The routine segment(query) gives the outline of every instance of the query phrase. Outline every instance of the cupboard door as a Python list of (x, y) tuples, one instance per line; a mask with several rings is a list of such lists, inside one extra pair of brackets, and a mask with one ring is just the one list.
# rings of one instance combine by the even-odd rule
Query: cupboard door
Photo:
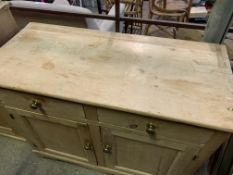
[(17, 112), (24, 124), (28, 129), (25, 132), (27, 138), (32, 141), (34, 148), (40, 151), (48, 153), (55, 155), (62, 156), (79, 161), (91, 163), (96, 165), (96, 161), (94, 153), (94, 149), (92, 145), (91, 140), (89, 133), (88, 125), (86, 123), (82, 123), (67, 121), (60, 120), (52, 118), (44, 118), (35, 114), (23, 112)]
[(0, 101), (0, 134), (9, 136), (10, 137), (17, 138), (15, 139), (25, 140), (21, 137), (21, 133), (20, 133), (15, 125), (14, 120), (14, 116), (8, 112), (5, 108), (1, 103)]
[(102, 128), (103, 148), (105, 163), (107, 167), (122, 171), (128, 173), (136, 174), (141, 175), (177, 175), (181, 174), (182, 170), (189, 165), (199, 150), (199, 147), (187, 145), (173, 140), (167, 140), (163, 138), (150, 137), (145, 135), (140, 135), (129, 132), (117, 130), (112, 129)]
[(9, 122), (7, 118), (9, 116), (7, 112), (1, 104), (0, 105), (0, 128), (3, 128), (1, 129), (5, 128), (5, 130), (10, 130), (8, 131), (12, 132), (12, 130), (9, 124)]

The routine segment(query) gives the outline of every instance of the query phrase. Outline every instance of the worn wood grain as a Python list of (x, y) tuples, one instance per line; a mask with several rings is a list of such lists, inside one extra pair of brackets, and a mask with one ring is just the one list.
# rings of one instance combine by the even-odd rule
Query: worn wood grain
[(76, 102), (115, 109), (144, 115), (157, 118), (185, 123), (219, 130), (233, 132), (233, 126), (233, 86), (229, 60), (224, 46), (212, 44), (146, 37), (144, 36), (134, 36), (125, 34), (107, 33), (81, 29), (35, 23), (31, 23), (22, 31), (9, 42), (0, 49), (0, 64), (3, 65), (0, 70), (0, 87), (29, 92)]

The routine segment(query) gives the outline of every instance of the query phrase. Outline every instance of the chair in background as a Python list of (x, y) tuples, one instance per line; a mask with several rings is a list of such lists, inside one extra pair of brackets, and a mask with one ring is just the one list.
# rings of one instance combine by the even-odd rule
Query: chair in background
[(17, 26), (15, 21), (9, 9), (9, 3), (0, 1), (0, 47), (13, 36), (17, 33)]
[[(120, 0), (121, 5), (122, 4), (125, 4), (124, 16), (129, 17), (142, 18), (143, 14), (143, 0)], [(139, 31), (140, 33), (142, 30), (142, 24), (140, 23), (131, 23), (127, 22), (129, 23), (125, 23), (125, 32), (135, 33), (135, 29)], [(102, 11), (106, 13), (110, 10), (115, 3), (115, 0), (105, 0), (105, 2), (104, 9)]]
[[(125, 16), (128, 17), (142, 18), (143, 16), (143, 0), (120, 0), (123, 1), (121, 2), (126, 4), (125, 12)], [(142, 30), (142, 24), (140, 23), (132, 22), (130, 23), (125, 23), (125, 32), (141, 34)]]
[[(158, 18), (156, 19), (171, 20), (175, 20), (180, 22), (184, 22), (188, 21), (190, 11), (192, 4), (192, 0), (149, 0), (149, 13), (148, 18), (151, 19), (155, 16)], [(174, 37), (175, 39), (176, 35), (176, 29), (177, 28), (173, 29), (172, 34), (167, 29), (170, 27), (167, 27), (157, 26), (158, 30), (161, 30)], [(147, 25), (145, 29), (145, 35), (148, 35), (149, 29), (151, 25)]]

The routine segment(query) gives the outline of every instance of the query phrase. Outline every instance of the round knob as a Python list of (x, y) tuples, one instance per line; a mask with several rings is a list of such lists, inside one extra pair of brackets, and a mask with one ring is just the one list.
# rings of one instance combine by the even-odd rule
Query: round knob
[(92, 150), (92, 144), (88, 142), (84, 145), (84, 149), (87, 150)]
[(37, 109), (41, 106), (40, 102), (36, 99), (34, 100), (33, 100), (30, 106), (32, 109)]
[(103, 151), (105, 153), (109, 153), (107, 154), (111, 153), (112, 149), (113, 148), (109, 145), (105, 145)]
[(148, 123), (146, 127), (146, 131), (148, 134), (153, 135), (155, 134), (155, 130), (156, 128), (154, 124), (150, 123)]

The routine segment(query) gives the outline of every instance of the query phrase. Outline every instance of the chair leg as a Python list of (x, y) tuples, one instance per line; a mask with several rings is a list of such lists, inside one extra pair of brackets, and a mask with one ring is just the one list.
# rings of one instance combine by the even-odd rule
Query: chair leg
[(131, 35), (133, 32), (133, 28), (134, 22), (131, 22), (130, 33)]
[[(185, 16), (179, 16), (178, 18), (177, 16), (177, 21), (181, 22), (185, 22)], [(177, 32), (178, 28), (174, 28), (173, 31), (173, 38), (176, 39), (177, 37)]]
[(128, 22), (126, 21), (125, 20), (125, 25), (124, 32), (127, 33), (128, 26)]
[(176, 39), (177, 37), (177, 28), (174, 28), (173, 31), (173, 38)]
[[(148, 35), (149, 29), (151, 25), (149, 24), (147, 24), (145, 30), (144, 34), (147, 35)], [(149, 12), (148, 19), (152, 19), (153, 15), (151, 12)]]

